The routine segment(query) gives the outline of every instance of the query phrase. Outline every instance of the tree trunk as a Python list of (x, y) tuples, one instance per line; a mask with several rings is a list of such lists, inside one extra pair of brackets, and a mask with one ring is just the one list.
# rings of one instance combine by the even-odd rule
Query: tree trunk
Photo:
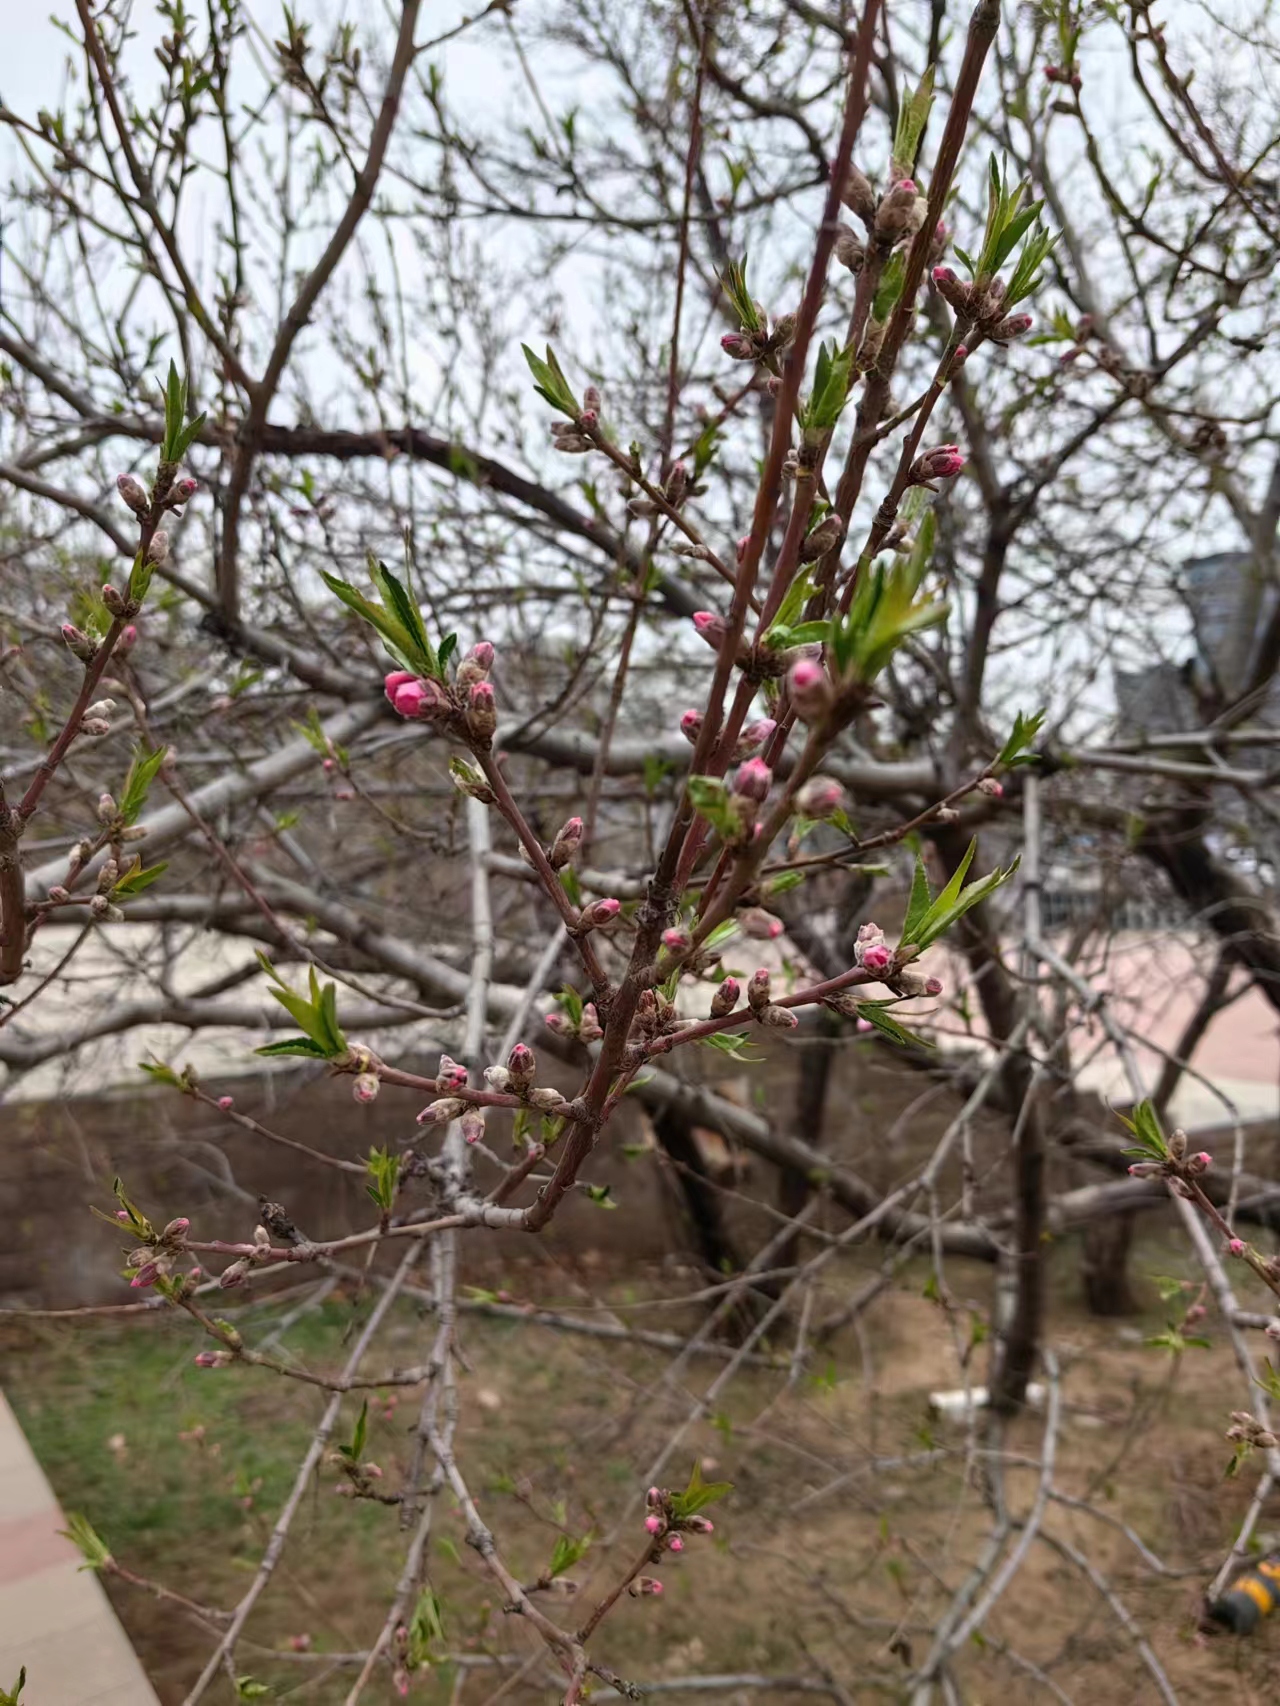
[[(840, 1024), (828, 1010), (820, 1008), (815, 1026), (796, 1051), (797, 1071), (795, 1090), (794, 1132), (797, 1138), (817, 1149), (823, 1148), (823, 1126), (834, 1053), (834, 1040), (840, 1030)], [(778, 1209), (788, 1217), (796, 1217), (809, 1201), (813, 1188), (809, 1175), (798, 1168), (783, 1167), (779, 1177), (776, 1202)], [(784, 1268), (792, 1265), (797, 1258), (800, 1236), (797, 1228), (777, 1253), (776, 1267)]]
[(1128, 1273), (1128, 1261), (1136, 1218), (1131, 1212), (1101, 1219), (1087, 1226), (1084, 1233), (1081, 1272), (1085, 1299), (1091, 1314), (1102, 1317), (1116, 1317), (1135, 1313), (1137, 1308)]
[[(993, 1335), (992, 1365), (989, 1378), (990, 1406), (999, 1413), (1010, 1414), (1021, 1408), (1039, 1350), (1045, 1293), (1045, 1120), (1039, 1098), (1033, 1095), (1030, 1059), (1022, 1049), (1007, 1053), (1001, 1075), (1003, 1103), (1015, 1126), (1014, 1161), (1014, 1298), (1005, 1332)], [(1004, 1042), (1013, 1034), (1018, 1018), (1018, 996), (1000, 955), (984, 904), (969, 911), (956, 930), (972, 972), (989, 1029), (996, 1040)], [(949, 877), (958, 867), (968, 846), (964, 837), (948, 826), (934, 832), (935, 844)], [(979, 874), (976, 863), (968, 874), (971, 881)]]

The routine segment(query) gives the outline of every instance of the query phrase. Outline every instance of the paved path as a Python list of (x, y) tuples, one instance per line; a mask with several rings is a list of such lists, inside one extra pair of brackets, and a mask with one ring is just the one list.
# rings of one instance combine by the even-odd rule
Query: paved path
[(4, 1398), (0, 1394), (0, 1688), (9, 1690), (24, 1664), (28, 1675), (21, 1706), (160, 1706), (95, 1574), (80, 1568), (80, 1553), (57, 1532), (66, 1525), (53, 1493)]

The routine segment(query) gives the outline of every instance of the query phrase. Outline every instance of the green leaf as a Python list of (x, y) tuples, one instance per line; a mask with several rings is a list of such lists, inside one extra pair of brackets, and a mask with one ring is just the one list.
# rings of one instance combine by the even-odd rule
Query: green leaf
[(743, 330), (749, 333), (761, 332), (766, 329), (756, 308), (747, 285), (747, 256), (743, 255), (741, 262), (730, 262), (720, 280), (722, 287), (729, 298)]
[(299, 1037), (274, 1042), (254, 1049), (255, 1054), (265, 1056), (305, 1056), (310, 1058), (329, 1059), (328, 1051), (319, 1044), (308, 1038)]
[(138, 1062), (138, 1068), (158, 1082), (175, 1088), (186, 1089), (186, 1083), (183, 1077), (166, 1063), (154, 1060), (149, 1062)]
[(921, 136), (927, 123), (933, 100), (934, 67), (930, 64), (913, 94), (901, 104), (892, 152), (893, 161), (905, 171), (909, 171), (913, 165)]
[(407, 654), (412, 668), (419, 674), (439, 678), (441, 671), (435, 652), (429, 641), (421, 613), (402, 582), (369, 551), (367, 560), (368, 572), (386, 610), (390, 613), (398, 628), (408, 636)]
[(891, 1016), (887, 1009), (893, 1003), (886, 1001), (867, 1001), (857, 1003), (858, 1017), (867, 1021), (878, 1031), (894, 1042), (902, 1046), (913, 1046), (929, 1049), (934, 1046), (929, 1040), (912, 1031)]
[(872, 319), (881, 324), (886, 322), (901, 296), (905, 280), (905, 262), (902, 250), (895, 250), (883, 270), (873, 298), (871, 311)]
[(394, 1204), (399, 1179), (400, 1157), (385, 1150), (372, 1147), (366, 1163), (369, 1181), (366, 1185), (366, 1192), (382, 1212), (389, 1213)]
[(811, 569), (803, 569), (791, 582), (774, 619), (774, 627), (788, 628), (800, 617), (813, 591), (813, 573)]
[(363, 1403), (353, 1431), (349, 1454), (354, 1462), (359, 1462), (362, 1456), (367, 1436), (368, 1402), (366, 1398)]
[(749, 1033), (723, 1031), (711, 1033), (699, 1040), (702, 1045), (723, 1053), (735, 1060), (749, 1064), (753, 1064), (764, 1058), (762, 1054), (752, 1051)]
[(1131, 1116), (1117, 1115), (1121, 1122), (1136, 1138), (1142, 1153), (1154, 1159), (1164, 1161), (1169, 1159), (1170, 1153), (1167, 1141), (1158, 1116), (1151, 1101), (1145, 1099), (1133, 1108)]
[(165, 760), (167, 748), (161, 747), (150, 753), (144, 753), (141, 748), (136, 750), (129, 767), (119, 801), (118, 816), (125, 825), (131, 826), (135, 824), (146, 801), (149, 787)]
[(85, 1560), (80, 1569), (101, 1570), (112, 1563), (111, 1552), (84, 1516), (73, 1512), (67, 1512), (67, 1528), (58, 1532), (70, 1541), (81, 1553)]
[(803, 425), (806, 431), (821, 434), (834, 429), (847, 402), (854, 359), (853, 347), (841, 351), (835, 342), (820, 346), (816, 364), (813, 391), (803, 413)]
[(234, 1683), (236, 1698), (240, 1700), (255, 1700), (269, 1697), (273, 1691), (269, 1685), (256, 1679), (251, 1675), (246, 1674), (236, 1678)]
[(26, 1683), (26, 1670), (24, 1665), (20, 1670), (16, 1681), (11, 1691), (7, 1692), (0, 1687), (0, 1706), (20, 1706), (19, 1698)]
[(706, 1483), (703, 1479), (699, 1465), (695, 1461), (688, 1485), (682, 1493), (672, 1495), (670, 1501), (672, 1513), (678, 1521), (698, 1513), (707, 1506), (724, 1498), (734, 1489), (731, 1482)]
[(168, 861), (162, 861), (145, 869), (140, 866), (129, 873), (112, 888), (112, 899), (120, 899), (139, 894), (154, 884), (168, 868)]
[(332, 592), (349, 608), (378, 632), (389, 655), (403, 669), (417, 671), (419, 666), (410, 659), (412, 640), (408, 632), (386, 611), (340, 578), (322, 570), (321, 577)]
[(552, 1578), (557, 1577), (578, 1562), (589, 1549), (593, 1538), (593, 1534), (589, 1533), (578, 1540), (563, 1534), (557, 1537), (548, 1574)]
[(737, 934), (739, 927), (736, 919), (729, 918), (723, 921), (709, 932), (703, 941), (702, 948), (708, 952), (722, 947)]
[(932, 901), (925, 864), (921, 855), (917, 852), (910, 895), (901, 940), (908, 944), (915, 940), (914, 933), (928, 914)]
[(996, 767), (1013, 767), (1018, 763), (1037, 762), (1036, 755), (1021, 756), (1034, 741), (1044, 723), (1047, 713), (1043, 708), (1030, 716), (1026, 716), (1021, 711), (1016, 714), (1013, 730), (996, 759)]
[(557, 358), (550, 345), (546, 346), (546, 360), (539, 359), (527, 345), (521, 345), (522, 349), (531, 372), (535, 380), (535, 391), (554, 408), (576, 420), (582, 411), (561, 369)]
[(607, 1210), (616, 1210), (618, 1206), (617, 1202), (611, 1197), (608, 1185), (597, 1185), (587, 1184), (585, 1188), (585, 1193), (588, 1199), (598, 1206)]

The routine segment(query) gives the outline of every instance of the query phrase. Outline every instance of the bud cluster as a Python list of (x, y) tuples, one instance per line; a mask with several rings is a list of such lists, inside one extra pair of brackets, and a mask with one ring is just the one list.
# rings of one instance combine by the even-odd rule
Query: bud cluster
[[(493, 686), (487, 679), (495, 654), (491, 642), (477, 642), (457, 665), (452, 685), (405, 670), (391, 671), (384, 679), (384, 693), (396, 712), (406, 719), (447, 725), (477, 746), (488, 747), (498, 726)], [(455, 784), (465, 792), (475, 792), (470, 772), (454, 773)]]

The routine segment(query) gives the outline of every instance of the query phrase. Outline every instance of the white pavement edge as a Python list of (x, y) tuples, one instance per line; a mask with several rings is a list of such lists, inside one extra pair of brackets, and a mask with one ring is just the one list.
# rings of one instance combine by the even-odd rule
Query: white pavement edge
[(80, 1552), (58, 1533), (67, 1525), (49, 1484), (4, 1397), (0, 1393), (0, 1688), (10, 1689), (23, 1665), (28, 1673), (21, 1706), (159, 1706), (159, 1702), (95, 1574), (81, 1567)]

